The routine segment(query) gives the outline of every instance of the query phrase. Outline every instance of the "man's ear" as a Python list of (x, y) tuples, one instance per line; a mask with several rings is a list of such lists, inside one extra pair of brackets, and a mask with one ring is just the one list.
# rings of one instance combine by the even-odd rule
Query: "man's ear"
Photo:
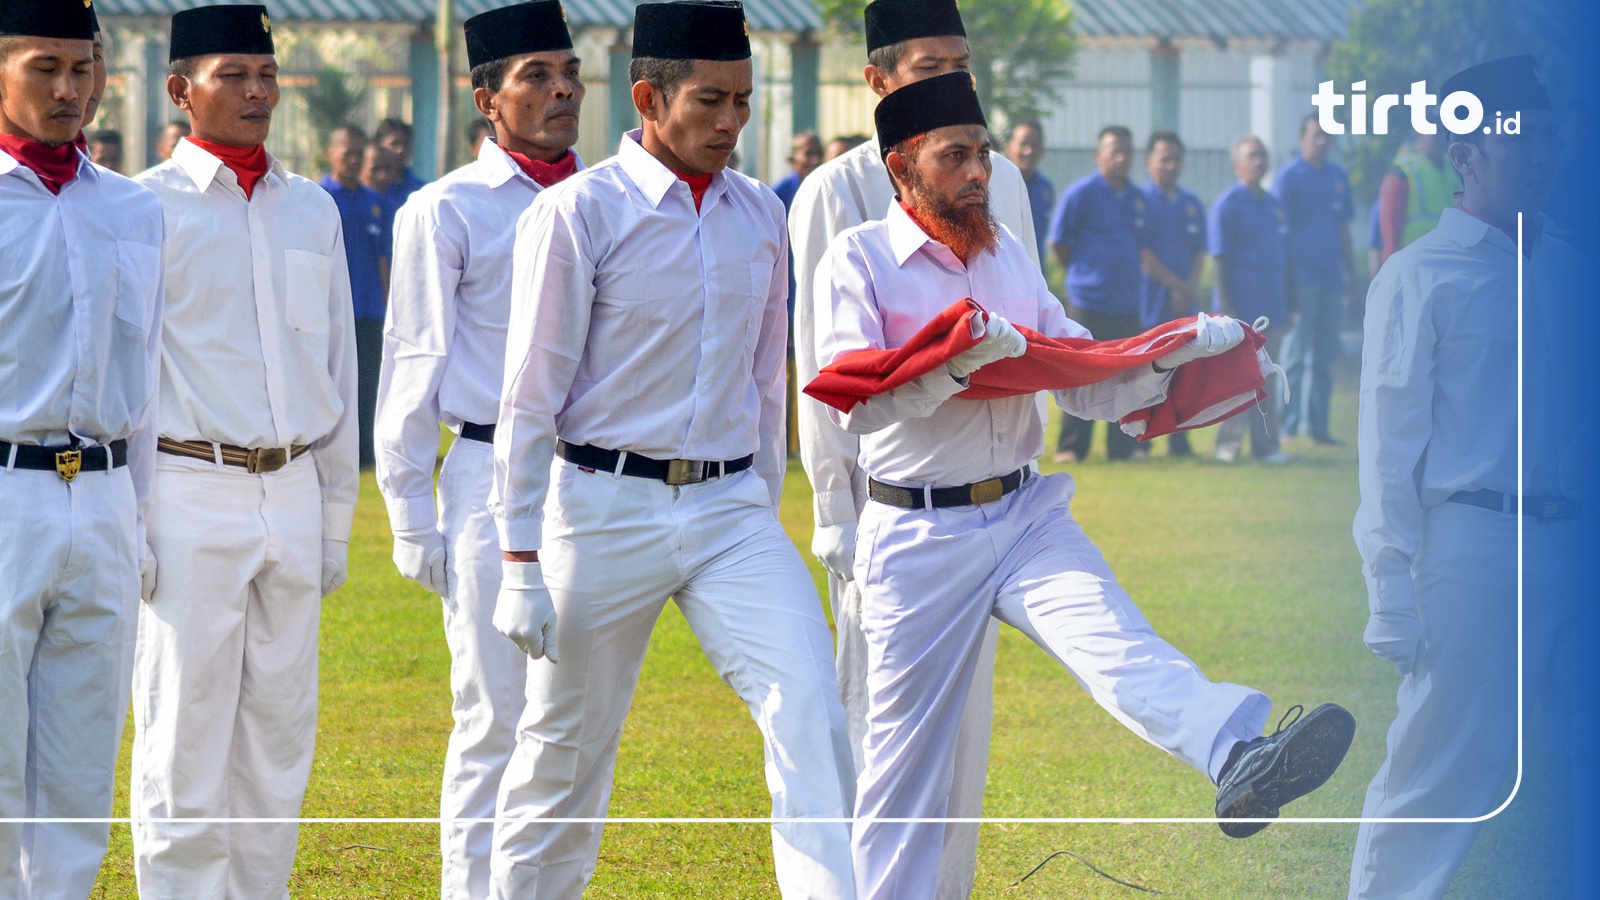
[(902, 187), (906, 181), (906, 177), (909, 166), (909, 160), (898, 151), (892, 151), (885, 157), (885, 164), (891, 177), (891, 184), (895, 188), (896, 198), (905, 196)]
[(473, 89), (472, 99), (478, 112), (491, 122), (498, 122), (498, 111), (494, 93), (484, 86)]
[(870, 89), (880, 98), (885, 97), (892, 92), (889, 83), (891, 73), (885, 71), (873, 64), (868, 64), (864, 70), (864, 77)]
[(166, 90), (172, 103), (178, 108), (187, 111), (192, 111), (189, 96), (189, 81), (184, 76), (173, 74), (168, 76), (166, 83)]
[(1471, 171), (1474, 146), (1470, 142), (1460, 141), (1455, 141), (1448, 146), (1446, 155), (1450, 163), (1464, 183)]
[(662, 101), (663, 108), (665, 99), (661, 91), (647, 81), (640, 81), (633, 84), (631, 94), (634, 106), (641, 118), (647, 121), (658, 122), (661, 116), (662, 110), (657, 108), (657, 102)]

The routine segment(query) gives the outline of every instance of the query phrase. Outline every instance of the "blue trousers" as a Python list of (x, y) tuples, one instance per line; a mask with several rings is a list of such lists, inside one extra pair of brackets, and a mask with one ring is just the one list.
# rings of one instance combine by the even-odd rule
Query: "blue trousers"
[(1299, 284), (1296, 288), (1300, 309), (1298, 317), (1284, 339), (1282, 364), (1287, 375), (1290, 401), (1284, 410), (1281, 423), (1283, 435), (1308, 434), (1316, 439), (1329, 438), (1329, 407), (1331, 398), (1333, 366), (1341, 354), (1340, 331), (1343, 293), (1337, 290)]

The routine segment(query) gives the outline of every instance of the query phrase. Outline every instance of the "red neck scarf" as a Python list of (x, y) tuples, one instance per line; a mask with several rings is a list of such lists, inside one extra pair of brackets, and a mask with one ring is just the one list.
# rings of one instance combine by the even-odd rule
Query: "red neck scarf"
[(547, 188), (564, 180), (576, 172), (577, 159), (576, 154), (569, 150), (555, 162), (549, 163), (533, 159), (521, 153), (507, 150), (506, 152), (529, 177), (542, 187)]
[(677, 177), (689, 185), (697, 212), (700, 211), (703, 198), (711, 183), (714, 173), (692, 176), (674, 172)]
[(256, 145), (250, 149), (218, 144), (196, 138), (191, 135), (183, 139), (216, 157), (235, 174), (239, 184), (249, 200), (254, 187), (267, 172), (270, 166), (270, 161), (263, 145)]
[(9, 134), (0, 134), (0, 148), (36, 174), (51, 193), (58, 195), (64, 186), (77, 176), (79, 160), (76, 144), (70, 142), (53, 148), (33, 139)]

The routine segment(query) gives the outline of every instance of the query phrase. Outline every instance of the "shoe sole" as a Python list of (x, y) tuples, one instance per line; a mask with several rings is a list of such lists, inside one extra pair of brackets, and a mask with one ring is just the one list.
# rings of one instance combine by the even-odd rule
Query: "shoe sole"
[[(1325, 704), (1310, 712), (1297, 726), (1297, 734), (1279, 747), (1268, 769), (1254, 780), (1264, 789), (1258, 791), (1253, 788), (1217, 814), (1220, 819), (1276, 819), (1282, 807), (1322, 786), (1338, 768), (1349, 749), (1356, 727), (1353, 715), (1333, 704)], [(1245, 838), (1264, 830), (1270, 822), (1221, 822), (1219, 826), (1225, 835), (1234, 838)]]

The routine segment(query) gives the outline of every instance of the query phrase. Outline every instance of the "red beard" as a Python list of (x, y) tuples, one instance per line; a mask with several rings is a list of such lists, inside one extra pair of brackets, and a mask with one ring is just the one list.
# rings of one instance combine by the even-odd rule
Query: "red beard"
[(966, 264), (980, 253), (998, 247), (998, 232), (996, 223), (989, 209), (987, 187), (976, 189), (983, 194), (983, 203), (977, 206), (961, 207), (930, 190), (915, 167), (907, 167), (908, 192), (907, 211), (918, 225), (934, 240), (948, 247)]

